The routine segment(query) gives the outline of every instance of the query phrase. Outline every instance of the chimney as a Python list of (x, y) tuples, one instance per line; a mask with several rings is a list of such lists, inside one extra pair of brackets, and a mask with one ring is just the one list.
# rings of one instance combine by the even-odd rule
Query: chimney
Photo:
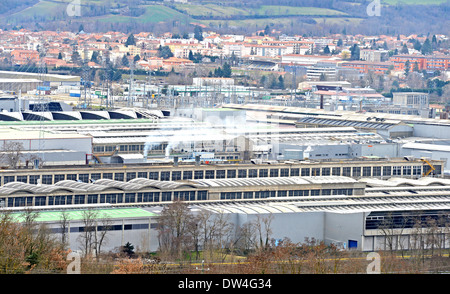
[(323, 109), (324, 103), (324, 97), (322, 94), (320, 97), (320, 109)]
[(174, 156), (173, 158), (173, 162), (174, 166), (178, 166), (178, 156)]

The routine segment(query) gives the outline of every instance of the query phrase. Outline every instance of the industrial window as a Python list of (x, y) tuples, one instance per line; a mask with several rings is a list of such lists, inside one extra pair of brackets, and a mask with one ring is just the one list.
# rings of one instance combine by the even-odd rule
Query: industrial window
[(172, 199), (171, 200), (172, 196), (172, 192), (162, 192), (161, 195), (161, 201), (171, 201)]
[(124, 173), (115, 173), (114, 178), (114, 180), (119, 181), (124, 181)]
[(98, 194), (89, 194), (88, 197), (88, 204), (91, 204), (98, 203)]
[(35, 197), (35, 204), (33, 205), (38, 206), (45, 206), (46, 204), (46, 197), (44, 196), (37, 196), (39, 197)]
[(270, 169), (270, 177), (278, 177), (279, 175), (279, 170), (277, 169)]
[(278, 195), (276, 196), (281, 197), (286, 197), (287, 195), (287, 191), (283, 190), (285, 191), (278, 191)]
[(147, 178), (147, 172), (138, 172), (138, 178)]
[(203, 179), (204, 177), (204, 171), (194, 171), (194, 179)]
[(298, 176), (300, 175), (299, 170), (299, 168), (292, 168), (290, 172), (290, 176)]
[(353, 194), (353, 190), (351, 189), (333, 189), (332, 191), (332, 195), (351, 195)]
[(372, 176), (377, 177), (381, 176), (381, 167), (377, 166), (374, 166), (372, 170)]
[(363, 177), (368, 177), (372, 176), (371, 172), (371, 168), (370, 166), (368, 167), (363, 167)]
[(20, 182), (27, 183), (28, 179), (28, 177), (26, 176), (17, 176), (17, 180), (15, 181)]
[(392, 175), (401, 175), (401, 171), (402, 167), (400, 166), (394, 166), (392, 170)]
[(421, 175), (421, 171), (422, 167), (420, 166), (413, 166), (413, 170), (412, 171), (413, 175)]
[(351, 167), (343, 167), (342, 170), (342, 176), (350, 177), (351, 175)]
[(227, 178), (236, 178), (236, 170), (227, 170)]
[(51, 185), (52, 183), (53, 178), (52, 175), (42, 175), (42, 184), (44, 184)]
[(320, 168), (312, 168), (311, 172), (311, 176), (320, 176)]
[(321, 195), (331, 195), (331, 189), (322, 189)]
[(403, 175), (411, 175), (412, 172), (411, 167), (412, 166), (403, 166)]
[(37, 184), (37, 180), (41, 178), (40, 177), (39, 175), (30, 175), (29, 178), (29, 183), (32, 184)]
[(272, 197), (276, 197), (275, 196), (276, 191), (255, 191), (255, 199), (260, 199)]
[(178, 199), (184, 201), (194, 201), (195, 199), (195, 191), (177, 191), (173, 192), (173, 199)]
[(360, 177), (361, 175), (361, 167), (353, 167), (352, 170), (352, 174), (353, 172), (352, 176), (355, 177)]
[(136, 201), (136, 193), (125, 193), (125, 203), (135, 203)]
[(103, 179), (113, 179), (113, 174), (111, 173), (103, 173), (102, 176)]
[(313, 196), (319, 196), (320, 194), (320, 190), (316, 189), (314, 190), (310, 190), (310, 195)]
[(280, 177), (289, 177), (289, 169), (287, 168), (284, 168), (280, 169)]
[(221, 192), (221, 197), (220, 195), (221, 200), (226, 200), (241, 199), (242, 197), (242, 192)]
[(183, 180), (191, 180), (193, 175), (193, 172), (191, 171), (183, 171)]
[(256, 169), (249, 169), (248, 172), (248, 177), (251, 178), (256, 178), (257, 176), (257, 174), (258, 170)]
[(172, 174), (172, 181), (176, 181), (181, 180), (181, 171), (173, 171)]
[(225, 170), (217, 170), (216, 173), (216, 178), (219, 179), (224, 179), (225, 177)]
[(129, 172), (127, 173), (126, 174), (126, 180), (129, 181), (135, 178), (136, 178), (136, 172)]
[(253, 192), (244, 192), (243, 198), (246, 199), (253, 199)]
[(99, 173), (94, 173), (92, 174), (91, 175), (91, 180), (94, 180), (95, 181), (100, 179), (101, 178), (101, 174)]
[(301, 176), (310, 176), (310, 168), (302, 168), (301, 171)]
[(5, 176), (4, 179), (4, 184), (11, 182), (14, 182), (15, 178), (14, 176)]
[(267, 177), (268, 175), (268, 169), (260, 169), (259, 172), (259, 177)]
[(74, 204), (85, 204), (85, 195), (75, 195), (74, 200)]
[(322, 176), (330, 176), (330, 168), (322, 168)]
[(149, 172), (149, 179), (156, 180), (160, 179), (159, 178), (159, 172)]
[(58, 183), (57, 182), (65, 180), (65, 175), (63, 174), (58, 174), (54, 175), (54, 183)]
[(137, 202), (141, 203), (142, 202), (159, 202), (159, 192), (144, 192), (142, 193), (137, 193)]
[(198, 191), (197, 194), (197, 200), (207, 200), (207, 191)]
[(333, 167), (332, 170), (332, 175), (335, 176), (340, 176), (341, 174), (341, 168), (339, 167)]
[(24, 197), (16, 197), (12, 198), (9, 198), (14, 201), (14, 204), (13, 205), (9, 205), (7, 206), (21, 207), (26, 205), (26, 198)]
[(214, 170), (206, 170), (205, 173), (205, 179), (214, 179)]
[(66, 196), (49, 196), (48, 205), (65, 205), (66, 203)]
[(238, 178), (246, 178), (247, 176), (247, 170), (243, 169), (239, 169), (241, 170), (238, 170)]
[(289, 196), (293, 197), (298, 196), (307, 196), (309, 195), (309, 191), (307, 190), (290, 190), (289, 192)]
[(392, 170), (391, 166), (383, 166), (383, 176), (391, 176), (392, 174)]
[(433, 173), (436, 175), (440, 175), (442, 172), (442, 166), (440, 165), (434, 165), (435, 169)]
[(162, 171), (164, 172), (161, 172), (161, 181), (170, 181), (170, 172), (166, 171)]

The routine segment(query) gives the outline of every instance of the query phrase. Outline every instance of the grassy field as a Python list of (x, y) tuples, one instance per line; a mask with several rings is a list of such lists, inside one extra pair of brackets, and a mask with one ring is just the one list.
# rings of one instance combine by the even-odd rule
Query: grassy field
[(159, 5), (144, 5), (145, 13), (138, 17), (125, 16), (121, 15), (109, 15), (93, 18), (95, 19), (104, 22), (120, 23), (134, 21), (140, 23), (155, 23), (167, 21), (177, 20), (181, 20), (185, 19), (188, 20), (191, 18), (187, 15), (179, 12), (175, 10), (165, 6)]
[(328, 16), (343, 15), (347, 15), (344, 13), (336, 10), (323, 8), (311, 7), (300, 7), (280, 6), (268, 5), (264, 5), (256, 10), (257, 15), (267, 15), (269, 16), (286, 15), (294, 16), (299, 15), (313, 15)]
[(176, 4), (175, 6), (177, 10), (180, 10), (192, 16), (196, 17), (200, 16), (213, 17), (230, 17), (236, 15), (249, 15), (249, 10), (241, 9), (233, 7), (226, 7), (218, 5), (212, 4), (199, 5), (197, 4)]
[[(93, 21), (97, 20), (101, 22), (124, 23), (134, 21), (140, 23), (155, 23), (176, 20), (191, 19), (188, 15), (179, 12), (166, 6), (160, 5), (146, 5), (141, 7), (146, 10), (142, 15), (135, 17), (120, 15), (108, 14), (103, 16), (91, 17), (85, 17), (85, 21)], [(67, 6), (73, 0), (59, 0), (58, 2), (43, 0), (42, 1), (31, 7), (25, 9), (8, 17), (8, 21), (13, 21), (18, 23), (33, 20), (42, 22), (56, 20), (69, 20), (70, 18), (67, 13)], [(104, 2), (97, 0), (84, 0), (81, 5), (98, 5)], [(113, 7), (115, 5), (113, 0), (112, 5)], [(83, 15), (80, 16), (83, 20)], [(82, 7), (81, 12), (84, 11)]]
[(235, 16), (278, 16), (305, 16), (309, 15), (332, 16), (346, 15), (346, 14), (337, 10), (313, 7), (297, 7), (273, 5), (263, 5), (256, 9), (250, 9), (229, 7), (211, 4), (202, 5), (190, 4), (175, 4), (176, 9), (184, 12), (194, 17), (212, 17), (229, 18)]

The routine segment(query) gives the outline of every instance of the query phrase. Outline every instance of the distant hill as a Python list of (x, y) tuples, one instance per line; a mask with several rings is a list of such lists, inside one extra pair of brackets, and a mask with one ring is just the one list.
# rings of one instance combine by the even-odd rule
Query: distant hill
[[(152, 0), (131, 0), (125, 1), (111, 0), (3, 0), (0, 4), (0, 28), (9, 29), (21, 27), (38, 30), (67, 30), (76, 31), (82, 23), (86, 31), (108, 31), (113, 30), (126, 32), (151, 31), (160, 32), (171, 31), (179, 33), (192, 32), (193, 24), (200, 24), (220, 32), (237, 32), (244, 33), (262, 30), (267, 26), (287, 34), (324, 34), (345, 32), (350, 33), (375, 34), (448, 33), (449, 27), (450, 1), (438, 0), (426, 0), (426, 9), (419, 0), (382, 0), (381, 16), (369, 16), (366, 10), (371, 0), (248, 0), (208, 1), (200, 0), (187, 3)], [(79, 14), (68, 12), (68, 6), (76, 3)]]

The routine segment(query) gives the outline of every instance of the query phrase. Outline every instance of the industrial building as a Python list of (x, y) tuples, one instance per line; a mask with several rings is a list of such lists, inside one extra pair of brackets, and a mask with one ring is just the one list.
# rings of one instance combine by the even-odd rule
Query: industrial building
[[(313, 238), (337, 245), (340, 249), (355, 249), (364, 251), (391, 250), (417, 248), (417, 224), (421, 221), (423, 233), (428, 229), (425, 224), (427, 219), (440, 220), (437, 230), (443, 234), (450, 211), (450, 181), (442, 178), (401, 179), (377, 180), (369, 178), (355, 179), (331, 176), (327, 177), (313, 177), (231, 180), (204, 180), (175, 183), (164, 183), (142, 179), (136, 179), (127, 183), (108, 180), (88, 184), (68, 181), (55, 185), (38, 186), (11, 182), (0, 189), (3, 203), (39, 204), (44, 206), (28, 207), (40, 212), (38, 221), (46, 224), (56, 235), (61, 234), (61, 211), (70, 213), (68, 235), (70, 248), (75, 251), (82, 249), (78, 239), (84, 228), (82, 210), (95, 208), (103, 220), (108, 219), (110, 228), (104, 250), (110, 251), (130, 241), (139, 250), (154, 251), (158, 249), (157, 224), (159, 215), (165, 205), (171, 203), (167, 193), (174, 197), (189, 201), (189, 208), (194, 214), (207, 209), (215, 215), (225, 215), (225, 219), (237, 230), (247, 223), (270, 217), (271, 239), (289, 238), (293, 242), (304, 242), (305, 238)], [(21, 208), (7, 206), (14, 213), (19, 213)], [(202, 190), (207, 199), (196, 198)], [(447, 241), (442, 244), (443, 248), (450, 247)], [(92, 204), (81, 204), (83, 199)], [(103, 224), (99, 221), (99, 231)]]

